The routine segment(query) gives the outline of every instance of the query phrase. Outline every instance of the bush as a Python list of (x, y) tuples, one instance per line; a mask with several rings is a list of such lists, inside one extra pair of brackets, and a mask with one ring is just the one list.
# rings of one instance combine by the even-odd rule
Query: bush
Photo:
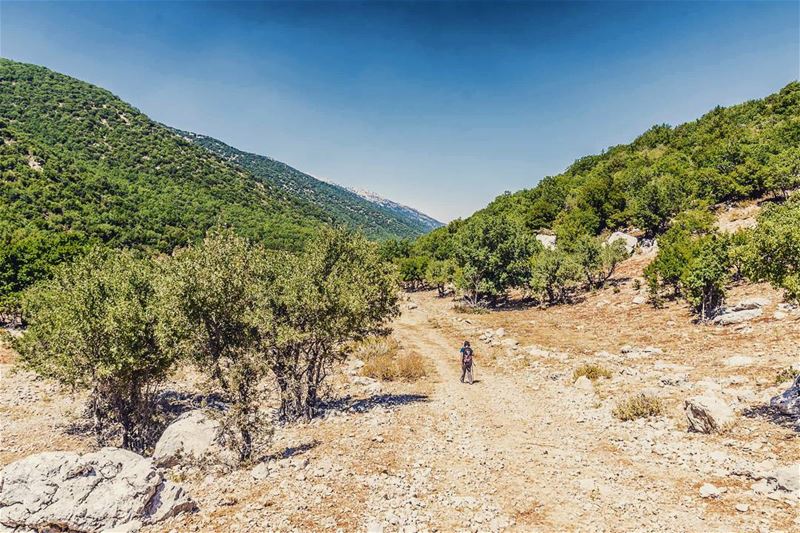
[(800, 198), (794, 199), (782, 206), (770, 206), (758, 218), (758, 225), (751, 231), (749, 243), (744, 252), (744, 269), (747, 276), (756, 281), (768, 281), (774, 286), (784, 289), (788, 298), (800, 301)]
[(529, 286), (533, 292), (544, 296), (550, 304), (562, 302), (566, 298), (567, 290), (579, 280), (581, 275), (580, 267), (575, 261), (572, 256), (559, 250), (544, 249), (531, 258), (531, 274), (529, 282)]
[(371, 338), (361, 343), (354, 351), (354, 355), (362, 359), (365, 363), (361, 371), (361, 375), (384, 381), (402, 380), (407, 381), (415, 381), (427, 375), (426, 365), (423, 357), (415, 352), (403, 352), (397, 341), (390, 337)]
[(779, 385), (785, 382), (795, 380), (800, 374), (800, 370), (795, 369), (791, 367), (788, 367), (778, 372), (775, 379), (775, 383)]
[(158, 427), (155, 418), (155, 401), (159, 386), (172, 367), (175, 359), (168, 347), (170, 340), (159, 326), (159, 304), (154, 283), (157, 268), (152, 262), (136, 258), (131, 252), (114, 253), (96, 250), (74, 263), (58, 268), (52, 280), (41, 283), (28, 290), (23, 299), (23, 310), (29, 323), (26, 333), (14, 342), (22, 365), (68, 386), (90, 391), (90, 409), (93, 417), (95, 434), (100, 445), (106, 445), (117, 432), (121, 433), (122, 447), (140, 452), (145, 450), (154, 442)]
[(647, 418), (663, 414), (664, 410), (663, 402), (658, 398), (641, 393), (627, 397), (619, 402), (612, 411), (613, 416), (623, 421), (628, 421), (640, 418)]
[(596, 364), (587, 363), (576, 369), (573, 373), (573, 380), (577, 380), (580, 376), (585, 376), (590, 380), (594, 381), (602, 377), (607, 379), (611, 378), (612, 374), (608, 369)]
[(410, 352), (412, 353), (403, 354), (396, 360), (397, 368), (397, 375), (399, 379), (406, 381), (415, 381), (424, 377), (427, 375), (425, 360), (421, 355), (415, 352)]

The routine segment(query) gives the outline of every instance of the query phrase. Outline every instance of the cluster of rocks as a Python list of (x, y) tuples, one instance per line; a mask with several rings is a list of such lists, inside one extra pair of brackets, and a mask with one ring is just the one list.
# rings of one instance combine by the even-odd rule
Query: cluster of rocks
[(737, 324), (755, 319), (762, 316), (764, 308), (770, 305), (771, 301), (766, 298), (751, 298), (742, 301), (735, 305), (730, 307), (725, 307), (720, 310), (712, 320), (712, 323), (723, 326)]
[(47, 452), (33, 455), (7, 465), (0, 473), (0, 530), (4, 527), (13, 530), (96, 532), (94, 531), (136, 531), (144, 525), (159, 522), (180, 513), (195, 509), (195, 504), (182, 488), (166, 480), (151, 460), (129, 451), (115, 448), (105, 448), (96, 452), (81, 454), (73, 452)]

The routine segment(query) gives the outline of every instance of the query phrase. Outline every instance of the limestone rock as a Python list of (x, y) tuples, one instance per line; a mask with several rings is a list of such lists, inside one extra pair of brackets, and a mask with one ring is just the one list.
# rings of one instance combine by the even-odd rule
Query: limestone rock
[(780, 394), (771, 398), (770, 403), (772, 407), (777, 409), (784, 414), (800, 417), (800, 376), (798, 376), (787, 390)]
[(716, 396), (708, 395), (696, 396), (685, 401), (684, 409), (689, 423), (689, 430), (704, 433), (709, 433), (720, 432), (724, 430), (733, 422), (734, 416), (733, 410), (722, 400)]
[(754, 309), (730, 310), (726, 309), (719, 313), (711, 322), (717, 325), (729, 325), (742, 323), (756, 318), (762, 315), (763, 311), (759, 308), (752, 308)]
[(721, 489), (709, 483), (704, 483), (699, 490), (701, 497), (706, 498), (718, 498), (722, 493)]
[(611, 234), (608, 238), (606, 242), (610, 244), (618, 240), (622, 240), (628, 253), (632, 254), (638, 243), (638, 238), (632, 235), (622, 232), (617, 231)]
[(731, 310), (735, 312), (747, 310), (761, 309), (761, 308), (769, 306), (771, 303), (771, 299), (765, 298), (753, 297), (741, 301), (734, 306)]
[(200, 460), (218, 448), (217, 443), (220, 433), (220, 423), (209, 417), (203, 410), (194, 410), (183, 414), (168, 426), (157, 443), (153, 455), (153, 459), (159, 466), (170, 467), (185, 461), (191, 462)]
[(555, 249), (556, 245), (556, 236), (547, 234), (539, 233), (535, 237), (545, 248), (550, 249)]
[(800, 492), (800, 463), (797, 464), (789, 465), (785, 467), (779, 468), (774, 471), (774, 475), (779, 489), (789, 492)]
[(129, 451), (115, 448), (104, 448), (97, 452), (82, 454), (71, 452), (49, 452), (33, 455), (7, 465), (0, 473), (0, 526), (29, 530), (65, 530), (82, 532), (116, 530), (135, 530), (142, 525), (156, 522), (195, 508), (195, 504), (182, 488), (164, 479), (151, 460)]
[(588, 377), (584, 376), (580, 376), (574, 383), (575, 387), (581, 390), (588, 391), (593, 391), (594, 389), (593, 385), (591, 381)]
[(726, 359), (723, 363), (727, 366), (750, 366), (753, 362), (753, 357), (738, 355), (740, 356), (734, 356)]

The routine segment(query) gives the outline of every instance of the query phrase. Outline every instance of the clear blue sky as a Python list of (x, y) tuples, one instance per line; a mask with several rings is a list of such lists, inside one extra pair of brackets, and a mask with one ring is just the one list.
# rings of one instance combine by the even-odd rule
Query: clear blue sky
[(800, 76), (800, 2), (787, 2), (374, 3), (301, 3), (99, 2), (27, 3), (2, 0), (0, 7), (0, 56), (45, 66), (107, 88), (158, 121), (218, 138), (239, 148), (274, 157), (307, 172), (349, 186), (364, 188), (421, 209), (445, 221), (470, 214), (504, 191), (530, 187), (545, 175), (558, 173), (576, 158), (628, 141), (655, 123), (678, 124), (695, 118), (716, 105), (728, 105), (770, 94)]

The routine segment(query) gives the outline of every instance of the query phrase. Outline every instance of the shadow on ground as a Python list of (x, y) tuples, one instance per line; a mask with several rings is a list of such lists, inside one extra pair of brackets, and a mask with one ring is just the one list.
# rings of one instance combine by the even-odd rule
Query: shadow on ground
[(779, 410), (768, 405), (762, 405), (745, 409), (742, 414), (746, 417), (751, 418), (759, 418), (780, 426), (794, 431), (800, 434), (800, 419), (792, 416), (783, 414)]
[(381, 407), (392, 408), (420, 402), (426, 402), (430, 399), (427, 395), (417, 394), (378, 394), (365, 398), (357, 399), (347, 396), (324, 402), (318, 412), (322, 415), (329, 412), (366, 412), (377, 407)]

